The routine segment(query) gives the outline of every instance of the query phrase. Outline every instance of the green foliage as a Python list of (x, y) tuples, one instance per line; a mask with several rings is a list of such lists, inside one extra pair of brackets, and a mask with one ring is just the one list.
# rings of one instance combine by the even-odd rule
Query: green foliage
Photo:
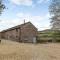
[[(37, 41), (38, 39), (38, 42), (41, 42), (46, 41), (44, 42), (51, 41), (56, 42), (60, 42), (60, 31), (58, 30), (52, 30), (47, 32), (45, 31), (39, 32), (37, 39), (38, 37)], [(44, 32), (44, 33), (43, 34), (43, 32)]]
[(2, 1), (3, 0), (0, 0), (0, 16), (2, 12), (5, 8), (5, 6)]
[(52, 36), (53, 40), (58, 41), (60, 40), (60, 31), (58, 30), (56, 30), (52, 32)]
[(50, 6), (49, 7), (49, 11), (51, 15), (51, 25), (53, 30), (59, 30), (60, 28), (60, 0), (51, 0)]
[(51, 0), (51, 5), (50, 3), (49, 9), (50, 13), (56, 15), (60, 13), (60, 0)]
[(47, 42), (52, 40), (52, 34), (50, 30), (46, 30), (48, 31), (41, 31), (38, 33), (38, 37), (37, 38), (38, 42), (43, 43), (43, 42)]

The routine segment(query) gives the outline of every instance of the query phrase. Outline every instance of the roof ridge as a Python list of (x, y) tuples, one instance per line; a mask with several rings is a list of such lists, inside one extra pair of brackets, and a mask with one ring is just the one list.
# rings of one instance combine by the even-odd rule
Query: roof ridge
[(20, 27), (25, 25), (29, 23), (33, 24), (30, 22), (31, 21), (24, 23), (13, 27), (3, 30), (0, 32), (4, 32), (8, 30), (14, 30), (16, 28), (20, 28)]

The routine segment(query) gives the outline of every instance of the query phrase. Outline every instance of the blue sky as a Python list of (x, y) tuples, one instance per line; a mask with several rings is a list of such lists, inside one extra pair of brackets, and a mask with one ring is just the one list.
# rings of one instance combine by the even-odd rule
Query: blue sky
[(21, 24), (24, 22), (24, 18), (26, 22), (31, 21), (38, 29), (39, 30), (49, 29), (50, 27), (50, 18), (49, 20), (50, 17), (48, 7), (50, 3), (50, 0), (4, 0), (4, 4), (5, 3), (7, 10), (6, 8), (0, 17), (0, 31), (6, 29), (7, 29), (14, 26)]

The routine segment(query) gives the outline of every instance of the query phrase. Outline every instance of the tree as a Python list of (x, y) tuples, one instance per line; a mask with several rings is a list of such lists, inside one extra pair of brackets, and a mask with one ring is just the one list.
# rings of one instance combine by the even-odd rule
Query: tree
[(51, 23), (53, 31), (51, 34), (52, 34), (53, 41), (59, 41), (60, 43), (60, 0), (51, 0), (51, 3), (49, 7), (49, 11), (51, 15)]
[(58, 30), (56, 30), (52, 32), (52, 35), (53, 41), (58, 42), (60, 42), (60, 31)]
[(5, 8), (5, 5), (4, 5), (2, 0), (0, 0), (0, 16), (2, 12)]
[(49, 11), (51, 15), (51, 21), (52, 29), (55, 30), (60, 30), (60, 0), (51, 0), (51, 3), (49, 7)]

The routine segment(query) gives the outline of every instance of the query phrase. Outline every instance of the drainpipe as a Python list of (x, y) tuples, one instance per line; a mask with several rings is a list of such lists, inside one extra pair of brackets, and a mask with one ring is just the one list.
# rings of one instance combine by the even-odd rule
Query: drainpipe
[(21, 42), (21, 27), (19, 27), (19, 42)]

